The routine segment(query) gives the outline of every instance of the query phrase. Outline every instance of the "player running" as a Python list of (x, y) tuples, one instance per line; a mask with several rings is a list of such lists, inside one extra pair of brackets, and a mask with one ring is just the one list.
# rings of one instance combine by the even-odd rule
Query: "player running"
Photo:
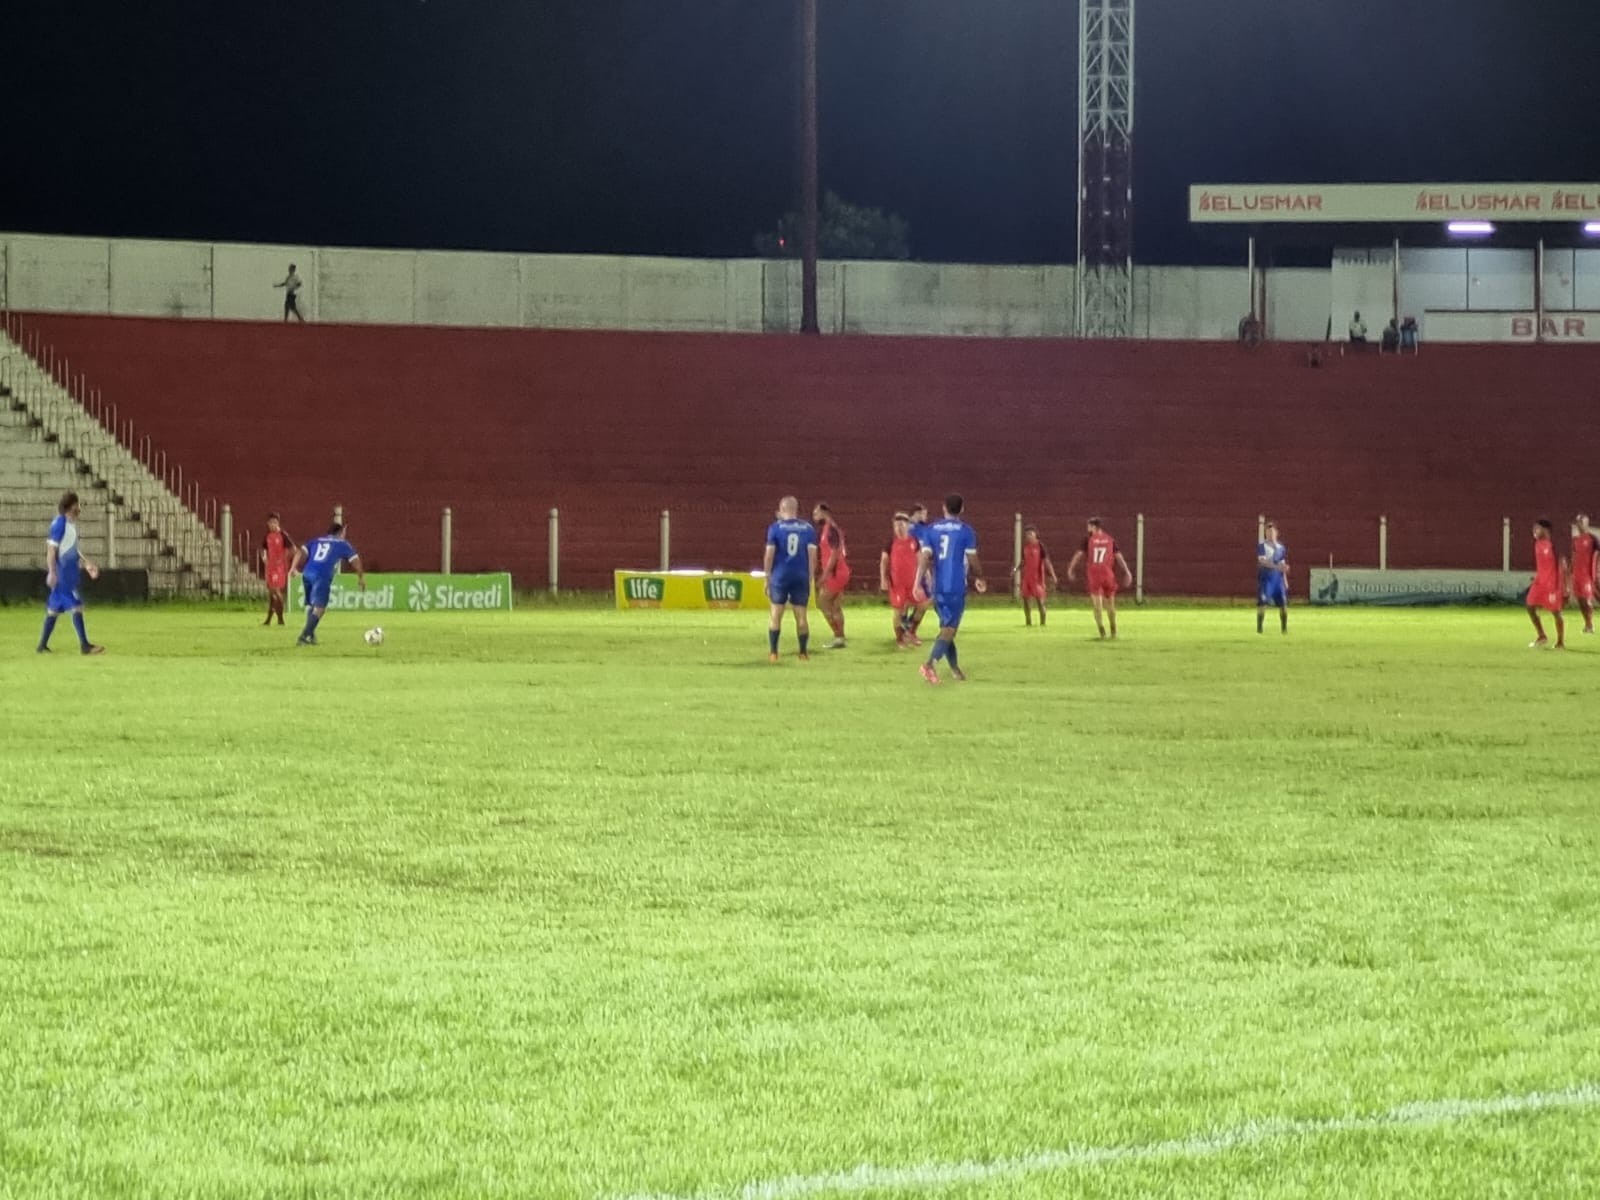
[(931, 685), (941, 681), (935, 664), (942, 658), (948, 660), (953, 678), (963, 682), (966, 677), (960, 669), (955, 641), (964, 612), (969, 564), (973, 574), (975, 591), (983, 594), (987, 587), (978, 557), (976, 532), (960, 517), (965, 503), (960, 494), (951, 494), (944, 502), (944, 518), (925, 528), (922, 540), (921, 560), (932, 571), (933, 601), (941, 627), (928, 661), (920, 667), (921, 676)]
[(1046, 624), (1046, 577), (1051, 585), (1059, 586), (1059, 580), (1047, 549), (1039, 538), (1036, 525), (1025, 525), (1021, 560), (1013, 570), (1013, 576), (1020, 576), (1020, 590), (1026, 625), (1033, 625), (1030, 602), (1037, 605), (1040, 627)]
[(799, 518), (799, 504), (795, 496), (781, 498), (775, 520), (768, 528), (763, 563), (771, 607), (769, 629), (769, 662), (779, 662), (778, 646), (785, 608), (793, 613), (801, 661), (808, 660), (809, 629), (807, 608), (809, 601), (812, 579), (817, 569), (816, 531), (811, 524)]
[(56, 516), (49, 527), (46, 543), (46, 581), (49, 593), (38, 653), (51, 653), (49, 643), (59, 616), (71, 611), (73, 625), (79, 639), (81, 654), (92, 655), (104, 654), (104, 648), (89, 641), (84, 624), (82, 602), (78, 594), (80, 571), (86, 572), (91, 580), (99, 578), (99, 568), (81, 552), (76, 522), (80, 512), (79, 497), (69, 490), (61, 498)]
[(851, 577), (843, 531), (834, 519), (829, 506), (818, 502), (813, 513), (818, 547), (817, 604), (834, 635), (830, 649), (846, 649), (845, 622), (842, 597)]
[(280, 626), (284, 625), (285, 604), (291, 560), (297, 544), (282, 528), (278, 512), (268, 514), (266, 532), (260, 550), (260, 558), (263, 566), (269, 601), (268, 612), (262, 625), (270, 625), (275, 614)]
[(1257, 633), (1261, 634), (1264, 629), (1266, 607), (1275, 606), (1278, 610), (1281, 632), (1287, 634), (1288, 576), (1287, 548), (1278, 539), (1278, 529), (1274, 521), (1268, 521), (1264, 528), (1264, 540), (1257, 543), (1256, 552), (1258, 583)]
[(1530, 643), (1530, 648), (1545, 648), (1549, 645), (1539, 613), (1541, 607), (1552, 613), (1557, 635), (1555, 649), (1564, 649), (1564, 620), (1562, 614), (1566, 589), (1565, 578), (1567, 563), (1558, 556), (1551, 534), (1552, 524), (1548, 519), (1539, 519), (1533, 527), (1535, 572), (1535, 578), (1526, 597), (1527, 610), (1536, 631), (1536, 640)]
[(1571, 578), (1573, 595), (1584, 618), (1583, 634), (1593, 634), (1594, 603), (1597, 589), (1596, 570), (1597, 551), (1600, 551), (1600, 538), (1590, 529), (1588, 515), (1579, 513), (1575, 518), (1572, 534)]
[(893, 518), (893, 533), (880, 556), (880, 590), (887, 593), (893, 616), (896, 646), (903, 649), (921, 645), (913, 631), (926, 609), (928, 603), (917, 587), (921, 562), (921, 544), (910, 533), (910, 519), (907, 513), (897, 511)]
[(305, 628), (297, 640), (297, 646), (318, 645), (315, 633), (329, 601), (333, 579), (340, 562), (348, 562), (357, 573), (359, 591), (366, 592), (365, 572), (358, 553), (344, 537), (344, 526), (337, 521), (330, 525), (326, 534), (312, 539), (296, 549), (290, 572), (301, 571), (304, 585), (307, 616)]
[(1073, 581), (1079, 564), (1087, 562), (1086, 580), (1096, 625), (1101, 639), (1107, 638), (1106, 622), (1109, 621), (1109, 638), (1117, 638), (1116, 595), (1118, 590), (1117, 569), (1123, 574), (1123, 586), (1132, 586), (1132, 573), (1112, 537), (1105, 530), (1101, 518), (1095, 517), (1087, 521), (1087, 536), (1069, 564), (1066, 578)]

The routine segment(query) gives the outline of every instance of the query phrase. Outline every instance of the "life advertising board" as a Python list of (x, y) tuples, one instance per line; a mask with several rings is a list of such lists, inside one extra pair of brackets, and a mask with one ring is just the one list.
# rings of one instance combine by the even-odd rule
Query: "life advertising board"
[(765, 576), (756, 573), (715, 572), (689, 570), (661, 572), (617, 570), (614, 574), (616, 605), (619, 610), (643, 609), (715, 610), (742, 609), (766, 610), (770, 605), (765, 592)]
[[(334, 578), (328, 605), (330, 611), (439, 613), (450, 612), (510, 612), (513, 606), (512, 579), (509, 573), (469, 574), (368, 573), (366, 591), (360, 590), (356, 574), (343, 571)], [(304, 600), (298, 585), (290, 588), (291, 603), (299, 603)]]
[(1370, 223), (1448, 222), (1455, 220), (1496, 220), (1508, 222), (1583, 223), (1600, 219), (1600, 183), (1536, 183), (1422, 184), (1198, 184), (1190, 186), (1189, 213), (1192, 223)]
[(1528, 572), (1480, 571), (1444, 569), (1383, 570), (1368, 568), (1313, 568), (1310, 572), (1310, 597), (1313, 605), (1363, 605), (1400, 606), (1523, 603), (1532, 578)]

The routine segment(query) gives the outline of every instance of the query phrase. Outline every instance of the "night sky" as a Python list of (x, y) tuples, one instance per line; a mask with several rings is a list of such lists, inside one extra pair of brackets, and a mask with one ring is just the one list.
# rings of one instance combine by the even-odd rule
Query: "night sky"
[[(329, 0), (251, 5), (226, 2), (89, 4), (58, 0), (7, 13), (3, 68), (7, 148), (0, 230), (382, 246), (721, 256), (752, 254), (752, 238), (796, 200), (795, 0)], [(1144, 262), (1203, 262), (1219, 250), (1186, 226), (1186, 185), (1196, 181), (1591, 180), (1600, 173), (1600, 15), (1593, 0), (1140, 0), (1136, 256)], [(910, 220), (914, 258), (949, 261), (1054, 262), (1074, 259), (1077, 0), (820, 0), (823, 183), (854, 201), (898, 211)]]

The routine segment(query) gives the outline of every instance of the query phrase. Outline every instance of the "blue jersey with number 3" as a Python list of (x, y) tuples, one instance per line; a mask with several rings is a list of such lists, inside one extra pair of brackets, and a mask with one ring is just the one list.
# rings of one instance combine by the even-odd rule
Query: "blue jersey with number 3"
[(931, 550), (935, 594), (941, 596), (965, 595), (967, 583), (967, 554), (977, 550), (976, 532), (971, 526), (956, 518), (946, 518), (924, 527), (922, 537), (923, 545)]
[(310, 583), (331, 580), (339, 563), (358, 556), (355, 547), (341, 538), (330, 536), (320, 536), (305, 543), (307, 558), (303, 568), (303, 578)]
[(810, 523), (799, 519), (780, 519), (770, 525), (767, 536), (767, 543), (775, 548), (772, 569), (772, 578), (789, 582), (807, 581), (810, 574), (808, 547), (816, 545), (816, 531)]

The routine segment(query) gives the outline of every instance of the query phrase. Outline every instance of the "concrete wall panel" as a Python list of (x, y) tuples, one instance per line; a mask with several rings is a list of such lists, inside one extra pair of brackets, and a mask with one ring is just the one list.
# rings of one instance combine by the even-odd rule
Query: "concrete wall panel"
[(484, 253), (420, 252), (416, 254), (415, 320), (420, 324), (493, 327), (512, 327), (520, 324), (520, 285), (519, 262), (516, 256)]
[(407, 251), (345, 249), (322, 249), (317, 256), (318, 321), (330, 323), (367, 323), (406, 324), (417, 321), (416, 303), (417, 253)]
[(212, 316), (212, 248), (209, 244), (180, 242), (116, 240), (110, 243), (108, 273), (109, 311), (117, 316), (206, 317)]
[(22, 235), (9, 237), (7, 283), (10, 308), (26, 311), (102, 314), (109, 312), (109, 273), (110, 245), (106, 240)]

